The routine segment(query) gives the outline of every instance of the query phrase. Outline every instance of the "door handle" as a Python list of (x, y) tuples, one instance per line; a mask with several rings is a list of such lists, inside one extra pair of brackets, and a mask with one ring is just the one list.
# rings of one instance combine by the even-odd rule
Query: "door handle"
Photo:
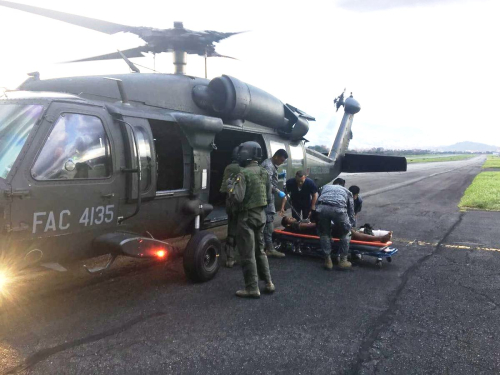
[(18, 198), (22, 199), (25, 197), (30, 197), (31, 193), (31, 191), (26, 189), (27, 190), (23, 190), (19, 189), (11, 192), (9, 191), (4, 191), (4, 195), (8, 198)]
[(101, 197), (107, 199), (113, 198), (115, 194), (114, 193), (110, 193), (108, 194), (102, 194)]

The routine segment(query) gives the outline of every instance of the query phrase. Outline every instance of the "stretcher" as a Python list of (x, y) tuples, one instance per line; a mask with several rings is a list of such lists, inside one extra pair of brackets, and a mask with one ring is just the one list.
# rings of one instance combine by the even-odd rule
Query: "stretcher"
[[(295, 233), (278, 229), (273, 231), (273, 241), (278, 251), (301, 255), (313, 256), (325, 258), (320, 245), (319, 236)], [(361, 260), (365, 256), (376, 258), (376, 266), (382, 267), (383, 258), (388, 262), (392, 262), (392, 257), (398, 252), (397, 248), (391, 247), (392, 243), (391, 241), (385, 243), (379, 242), (370, 242), (351, 240), (349, 248), (351, 260)], [(338, 252), (340, 239), (336, 238), (331, 238), (332, 248), (332, 258), (340, 257)]]

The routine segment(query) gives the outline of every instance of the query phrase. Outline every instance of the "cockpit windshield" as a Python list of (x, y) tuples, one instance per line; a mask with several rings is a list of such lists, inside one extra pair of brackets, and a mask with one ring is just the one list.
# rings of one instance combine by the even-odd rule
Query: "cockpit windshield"
[(5, 179), (9, 173), (28, 137), (30, 132), (34, 125), (40, 117), (43, 111), (43, 105), (9, 104), (0, 104), (0, 178)]

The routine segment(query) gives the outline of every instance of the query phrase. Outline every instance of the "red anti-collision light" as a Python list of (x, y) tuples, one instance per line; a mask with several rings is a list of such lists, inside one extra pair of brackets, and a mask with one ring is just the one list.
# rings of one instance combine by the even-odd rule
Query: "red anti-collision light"
[(166, 257), (166, 253), (167, 254), (165, 250), (160, 250), (156, 252), (157, 257), (161, 259)]

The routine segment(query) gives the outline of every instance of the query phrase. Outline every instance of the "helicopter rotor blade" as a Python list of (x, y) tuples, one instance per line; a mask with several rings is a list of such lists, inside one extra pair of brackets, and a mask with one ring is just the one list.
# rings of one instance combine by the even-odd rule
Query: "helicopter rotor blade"
[(91, 18), (42, 8), (32, 6), (23, 4), (0, 0), (0, 6), (3, 6), (43, 16), (79, 26), (108, 34), (114, 34), (120, 32), (133, 32), (136, 28), (132, 26), (123, 25)]
[(65, 63), (85, 62), (90, 61), (108, 60), (117, 59), (122, 59), (122, 54), (128, 58), (140, 57), (144, 57), (143, 52), (149, 52), (149, 48), (146, 46), (142, 46), (130, 49), (112, 53), (96, 56), (82, 59), (64, 62)]
[(203, 38), (212, 43), (219, 43), (221, 40), (226, 39), (232, 36), (240, 34), (246, 33), (249, 31), (231, 32), (219, 32), (210, 30), (206, 30), (202, 32), (205, 34)]
[(216, 57), (227, 58), (240, 61), (238, 59), (234, 57), (229, 56), (220, 54), (218, 52), (214, 51), (212, 52), (207, 54), (207, 57)]

